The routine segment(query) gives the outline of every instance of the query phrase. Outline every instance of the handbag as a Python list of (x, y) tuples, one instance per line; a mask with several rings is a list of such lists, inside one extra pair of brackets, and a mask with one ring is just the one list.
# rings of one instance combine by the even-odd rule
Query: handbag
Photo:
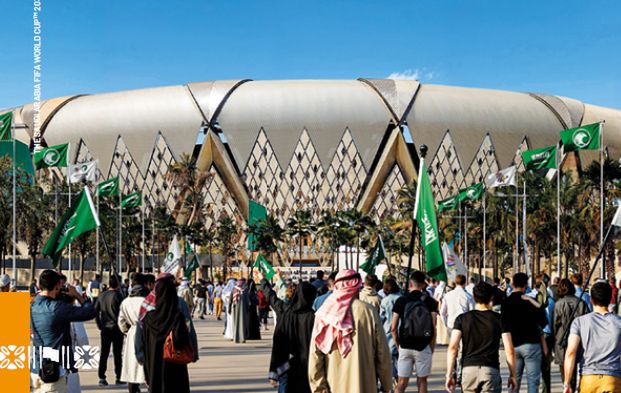
[(166, 337), (163, 349), (163, 357), (164, 361), (176, 364), (187, 365), (195, 360), (195, 351), (191, 342), (189, 332), (185, 322), (185, 318), (180, 312)]
[[(48, 358), (40, 358), (41, 362), (38, 374), (41, 379), (43, 383), (53, 383), (57, 382), (60, 378), (60, 363), (52, 360)], [(34, 331), (39, 337), (39, 338), (43, 344), (42, 338), (37, 330), (33, 320), (32, 327)]]

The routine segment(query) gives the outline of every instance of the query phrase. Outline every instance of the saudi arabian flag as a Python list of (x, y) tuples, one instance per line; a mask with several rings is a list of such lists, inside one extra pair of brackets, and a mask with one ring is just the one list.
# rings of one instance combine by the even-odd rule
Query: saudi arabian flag
[(265, 277), (268, 280), (270, 280), (274, 277), (275, 273), (274, 269), (271, 265), (263, 255), (259, 253), (256, 259), (253, 267), (258, 268)]
[(64, 248), (70, 244), (80, 235), (96, 228), (100, 225), (99, 221), (89, 190), (85, 187), (78, 199), (78, 203), (72, 206), (64, 215), (59, 223), (56, 227), (42, 251), (43, 255), (53, 257), (54, 266), (57, 266)]
[(475, 201), (481, 199), (485, 190), (484, 183), (480, 183), (473, 185), (464, 189), (460, 190), (458, 197), (459, 201)]
[(457, 209), (459, 202), (458, 195), (456, 195), (441, 201), (438, 204), (438, 213), (443, 213), (444, 211), (453, 210)]
[(184, 273), (184, 277), (189, 281), (191, 278), (193, 272), (200, 267), (200, 265), (198, 255), (195, 254), (191, 261), (185, 269)]
[(99, 183), (97, 187), (97, 195), (102, 197), (109, 196), (118, 196), (120, 191), (119, 182), (119, 177), (115, 177), (108, 180)]
[(428, 275), (441, 281), (447, 281), (447, 277), (440, 244), (435, 206), (435, 202), (428, 173), (422, 158), (418, 174), (419, 176), (416, 193), (416, 199), (414, 211), (414, 216), (417, 221), (421, 234), (421, 238), (422, 244), (425, 250), (426, 264), (426, 269)]
[(0, 141), (5, 141), (12, 140), (12, 136), (11, 129), (13, 113), (12, 112), (8, 112), (0, 115)]
[(375, 246), (371, 252), (368, 256), (366, 261), (359, 268), (368, 274), (375, 274), (376, 268), (382, 260), (386, 259), (385, 252), (382, 239), (379, 236)]
[(560, 132), (560, 135), (563, 146), (565, 152), (580, 150), (599, 150), (601, 146), (600, 141), (600, 122), (566, 130)]
[(176, 275), (177, 271), (179, 267), (179, 263), (182, 257), (181, 252), (178, 241), (176, 235), (174, 235), (173, 239), (170, 244), (167, 252), (164, 266), (161, 268), (161, 272), (164, 272)]
[(40, 149), (42, 150), (35, 151), (34, 156), (34, 160), (35, 168), (39, 169), (51, 167), (68, 167), (68, 161), (69, 144), (62, 144)]
[(532, 170), (536, 171), (544, 169), (555, 169), (557, 165), (556, 162), (557, 150), (557, 146), (550, 146), (542, 148), (529, 150), (522, 153), (522, 156), (525, 167), (528, 170)]
[(249, 201), (248, 227), (251, 229), (248, 235), (248, 251), (256, 251), (256, 246), (255, 235), (252, 230), (254, 227), (255, 231), (259, 222), (267, 218), (267, 211), (266, 207), (250, 199)]
[(121, 207), (122, 209), (126, 209), (140, 207), (142, 203), (142, 196), (140, 191), (136, 191), (136, 192), (129, 194), (122, 199), (121, 202)]

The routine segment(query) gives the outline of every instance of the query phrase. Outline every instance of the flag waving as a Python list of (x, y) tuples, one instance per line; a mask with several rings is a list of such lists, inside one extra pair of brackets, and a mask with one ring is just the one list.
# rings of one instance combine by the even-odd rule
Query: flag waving
[(378, 266), (381, 261), (385, 259), (385, 252), (382, 239), (379, 236), (375, 246), (371, 252), (368, 256), (366, 261), (359, 268), (364, 271), (368, 274), (375, 274), (376, 267)]
[(438, 213), (441, 213), (448, 210), (453, 210), (457, 209), (459, 203), (458, 196), (456, 195), (441, 201), (438, 204)]
[(11, 129), (13, 112), (8, 112), (0, 115), (0, 141), (5, 141), (12, 140), (12, 136)]
[(34, 156), (34, 160), (35, 168), (39, 169), (51, 167), (68, 167), (68, 162), (69, 144), (62, 144), (44, 148), (38, 151), (35, 151)]
[(197, 254), (195, 254), (190, 263), (185, 269), (184, 273), (184, 277), (189, 281), (191, 278), (193, 272), (200, 267), (199, 259)]
[(568, 129), (560, 132), (560, 135), (564, 150), (566, 152), (578, 150), (599, 150), (601, 146), (600, 143), (600, 130), (601, 132), (600, 123), (595, 123), (571, 129)]
[(509, 186), (516, 186), (516, 178), (517, 166), (513, 165), (513, 166), (506, 168), (488, 176), (487, 177), (485, 182), (487, 188), (493, 188)]
[(271, 265), (262, 254), (259, 253), (256, 259), (255, 263), (253, 267), (258, 268), (265, 277), (267, 280), (271, 280), (275, 274), (273, 267)]
[(167, 252), (164, 266), (161, 268), (161, 272), (164, 272), (176, 275), (177, 271), (179, 267), (179, 263), (181, 259), (181, 252), (178, 241), (175, 234)]
[(256, 235), (254, 232), (257, 228), (260, 221), (267, 219), (267, 211), (266, 207), (252, 200), (249, 200), (248, 226), (250, 229), (248, 236), (248, 251), (256, 251)]
[(72, 206), (70, 210), (66, 212), (52, 234), (42, 251), (43, 255), (52, 257), (55, 266), (56, 266), (62, 254), (63, 249), (74, 241), (80, 235), (94, 229), (100, 225), (99, 220), (90, 195), (88, 188), (84, 188), (78, 200), (78, 203)]
[(474, 201), (478, 200), (482, 198), (484, 191), (485, 193), (484, 183), (478, 183), (464, 189), (460, 190), (458, 197), (459, 201)]
[(537, 171), (543, 169), (555, 169), (557, 166), (556, 160), (557, 152), (557, 146), (550, 146), (542, 148), (529, 150), (523, 152), (522, 155), (523, 160), (526, 170), (532, 170)]
[(138, 207), (142, 205), (142, 197), (141, 192), (137, 191), (136, 192), (129, 194), (122, 199), (121, 204), (121, 208), (123, 209), (134, 208)]
[(463, 275), (467, 275), (467, 270), (455, 252), (453, 247), (444, 242), (442, 246), (443, 255), (446, 263), (447, 278), (451, 280), (451, 281), (455, 281), (456, 276), (460, 274)]
[(108, 180), (101, 182), (97, 187), (97, 195), (102, 197), (109, 196), (118, 196), (120, 188), (119, 187), (119, 177), (115, 177)]
[(414, 216), (420, 229), (422, 244), (425, 250), (427, 274), (432, 277), (446, 282), (447, 278), (442, 255), (440, 244), (434, 198), (428, 173), (423, 159), (421, 159), (420, 168), (418, 173), (419, 177), (417, 186)]
[(97, 175), (98, 160), (72, 165), (69, 165), (67, 171), (68, 182), (71, 184), (79, 183), (84, 181), (88, 181), (92, 182), (96, 181)]

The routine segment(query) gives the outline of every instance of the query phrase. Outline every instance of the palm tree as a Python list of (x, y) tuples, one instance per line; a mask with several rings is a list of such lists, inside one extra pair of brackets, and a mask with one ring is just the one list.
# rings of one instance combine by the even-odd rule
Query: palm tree
[(272, 265), (274, 265), (273, 255), (278, 253), (278, 244), (283, 241), (284, 230), (281, 226), (278, 219), (269, 214), (266, 218), (259, 221), (254, 232), (256, 241), (256, 249), (265, 254), (271, 261)]
[(359, 268), (360, 262), (360, 257), (361, 239), (367, 232), (370, 227), (374, 225), (373, 221), (369, 216), (364, 214), (360, 211), (356, 209), (350, 209), (345, 212), (347, 217), (350, 228), (355, 237), (356, 243), (356, 270), (360, 269)]
[(288, 219), (286, 233), (292, 238), (297, 238), (299, 245), (299, 269), (300, 281), (302, 277), (302, 253), (303, 239), (310, 237), (316, 230), (316, 227), (313, 222), (312, 217), (312, 212), (309, 210), (298, 210)]
[(339, 222), (336, 215), (333, 210), (325, 209), (320, 212), (320, 219), (318, 223), (318, 234), (330, 250), (331, 258), (331, 270), (335, 271), (335, 253), (339, 246)]
[(236, 223), (229, 215), (222, 214), (217, 223), (216, 238), (221, 246), (223, 254), (225, 258), (225, 263), (223, 269), (223, 279), (227, 279), (227, 268), (231, 266), (230, 256), (233, 251), (238, 231)]
[(168, 173), (169, 179), (173, 181), (173, 185), (179, 192), (179, 200), (181, 204), (178, 208), (180, 213), (187, 216), (186, 222), (191, 224), (196, 221), (200, 221), (203, 208), (203, 199), (201, 193), (203, 185), (208, 174), (202, 172), (197, 170), (195, 160), (190, 154), (182, 153), (179, 161), (170, 165)]
[(52, 223), (46, 210), (48, 206), (41, 188), (35, 185), (31, 186), (24, 182), (20, 182), (21, 191), (18, 196), (16, 203), (17, 211), (17, 224), (18, 236), (28, 244), (28, 254), (30, 258), (30, 277), (31, 281), (35, 277), (36, 259), (40, 252), (45, 232), (50, 229)]

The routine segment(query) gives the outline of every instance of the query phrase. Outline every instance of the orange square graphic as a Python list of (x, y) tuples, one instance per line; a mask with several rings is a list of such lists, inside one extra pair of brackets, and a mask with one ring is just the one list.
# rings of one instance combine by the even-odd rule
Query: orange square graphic
[(28, 292), (7, 292), (5, 293), (0, 293), (0, 310), (4, 316), (0, 322), (0, 386), (2, 386), (2, 391), (11, 392), (27, 392), (30, 390), (29, 383), (29, 372), (28, 351), (30, 335), (29, 318), (30, 320), (30, 297)]

